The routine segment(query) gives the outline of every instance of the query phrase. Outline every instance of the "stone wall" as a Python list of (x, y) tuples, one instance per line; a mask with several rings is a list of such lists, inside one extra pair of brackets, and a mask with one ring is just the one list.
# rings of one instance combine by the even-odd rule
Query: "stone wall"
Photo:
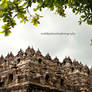
[(21, 50), (20, 50), (16, 56), (15, 56), (11, 53), (6, 56), (6, 57), (1, 56), (0, 61), (0, 92), (91, 92), (92, 84), (88, 81), (92, 81), (91, 76), (92, 78), (92, 75), (91, 70), (87, 67), (89, 66), (85, 66), (77, 61), (75, 60), (73, 61), (69, 58), (71, 57), (65, 57), (65, 58), (62, 63), (61, 63), (57, 57), (56, 56), (53, 60), (49, 54), (48, 54), (45, 56), (42, 55), (39, 49), (36, 51), (32, 48), (28, 47), (25, 52)]

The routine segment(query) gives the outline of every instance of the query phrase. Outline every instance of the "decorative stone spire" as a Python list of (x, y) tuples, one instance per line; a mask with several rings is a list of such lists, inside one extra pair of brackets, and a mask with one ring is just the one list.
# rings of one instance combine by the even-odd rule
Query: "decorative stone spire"
[(9, 52), (5, 58), (5, 60), (8, 60), (10, 56)]
[(39, 49), (38, 49), (36, 53), (35, 52), (35, 56), (42, 56), (42, 55)]
[(18, 55), (23, 55), (23, 53), (24, 53), (22, 49), (20, 49), (20, 52), (19, 50)]
[(33, 47), (31, 49), (31, 53), (34, 54), (35, 54), (35, 51)]
[(87, 65), (83, 66), (86, 68), (84, 69), (89, 69)]
[(27, 47), (26, 52), (31, 50), (30, 46), (28, 46), (28, 49)]
[(85, 71), (89, 74), (90, 71), (87, 65), (84, 66)]
[(31, 53), (31, 49), (29, 45), (25, 52), (25, 53), (28, 57)]
[(50, 60), (52, 60), (51, 56), (50, 56), (48, 52), (47, 55), (46, 54), (45, 59)]
[(6, 63), (6, 61), (11, 62), (14, 58), (14, 56), (11, 51), (10, 53), (8, 53), (4, 60)]
[(91, 65), (90, 71), (91, 77), (92, 75), (92, 67)]
[(72, 62), (70, 58), (71, 57), (65, 57), (64, 61), (63, 59), (63, 64), (69, 63), (72, 64)]
[(29, 45), (27, 49), (31, 49)]
[(78, 60), (77, 62), (74, 58), (73, 65), (77, 66), (81, 64), (78, 63)]
[(32, 48), (34, 47), (30, 48), (30, 46), (26, 49), (25, 54), (28, 56), (33, 56), (35, 54), (35, 50)]
[(80, 62), (79, 64), (82, 66), (84, 65)]
[(56, 57), (52, 60), (56, 63), (60, 62), (58, 61), (60, 60)]
[(12, 52), (10, 52), (10, 57), (12, 57), (13, 59), (14, 56)]
[(1, 59), (4, 59), (3, 55), (1, 55)]
[(0, 59), (0, 63), (2, 63), (4, 59), (3, 55), (1, 55)]

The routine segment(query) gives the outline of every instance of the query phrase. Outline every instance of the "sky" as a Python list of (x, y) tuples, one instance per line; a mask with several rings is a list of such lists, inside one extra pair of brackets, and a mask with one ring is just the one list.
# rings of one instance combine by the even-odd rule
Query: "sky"
[[(72, 61), (75, 59), (80, 62), (81, 62), (85, 65), (87, 64), (89, 67), (92, 66), (92, 46), (90, 46), (90, 39), (92, 39), (92, 26), (88, 25), (85, 23), (84, 23), (81, 25), (78, 24), (79, 19), (79, 15), (74, 15), (70, 9), (67, 9), (66, 12), (66, 18), (62, 18), (62, 17), (58, 15), (53, 12), (52, 12), (47, 9), (43, 9), (43, 11), (42, 12), (38, 12), (39, 14), (44, 16), (44, 17), (40, 19), (40, 24), (38, 27), (34, 27), (30, 22), (30, 21), (25, 24), (23, 24), (17, 23), (17, 24), (13, 30), (12, 28), (12, 32), (9, 37), (4, 37), (4, 35), (2, 34), (0, 34), (0, 55), (4, 55), (5, 56), (10, 52), (12, 51), (14, 54), (15, 56), (20, 49), (20, 48), (24, 50), (25, 52), (25, 50), (28, 46), (32, 47), (36, 50), (40, 49), (40, 50), (44, 56), (49, 52), (53, 59), (56, 55), (59, 59), (61, 63), (65, 57), (66, 56), (71, 56), (69, 57), (73, 60)], [(47, 35), (42, 35), (42, 33), (62, 33), (60, 34), (56, 34), (52, 35), (51, 34)], [(0, 27), (2, 24), (2, 22), (0, 22)], [(73, 33), (71, 36), (70, 33)], [(66, 33), (69, 33), (69, 35), (67, 34)], [(1, 27), (0, 29), (1, 31)]]

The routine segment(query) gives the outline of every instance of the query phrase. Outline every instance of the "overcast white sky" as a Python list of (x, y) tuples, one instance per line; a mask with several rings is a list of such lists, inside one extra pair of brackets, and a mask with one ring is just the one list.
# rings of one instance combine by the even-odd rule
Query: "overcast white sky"
[[(56, 56), (60, 59), (61, 63), (65, 56), (70, 56), (72, 60), (76, 59), (77, 60), (80, 62), (80, 61), (85, 65), (86, 63), (89, 67), (90, 66), (92, 65), (92, 48), (90, 45), (90, 39), (92, 39), (92, 26), (90, 26), (85, 23), (84, 22), (81, 26), (78, 24), (79, 16), (74, 16), (76, 15), (72, 14), (71, 10), (69, 9), (65, 12), (67, 12), (67, 17), (65, 18), (60, 17), (60, 16), (53, 13), (46, 9), (44, 9), (40, 14), (44, 16), (40, 21), (41, 24), (37, 27), (35, 27), (29, 22), (25, 24), (17, 24), (17, 26), (13, 29), (12, 30), (12, 34), (8, 37), (4, 37), (3, 34), (0, 34), (0, 56), (2, 53), (5, 57), (7, 54), (8, 53), (12, 51), (15, 54), (15, 56), (21, 47), (24, 51), (28, 46), (32, 47), (33, 46), (35, 50), (40, 49), (43, 55), (45, 55), (49, 52), (53, 59)], [(45, 32), (49, 32), (47, 33), (55, 32), (64, 33), (70, 33), (72, 32), (76, 34), (74, 35), (42, 35), (40, 34)], [(1, 25), (3, 23), (0, 23), (0, 27)]]

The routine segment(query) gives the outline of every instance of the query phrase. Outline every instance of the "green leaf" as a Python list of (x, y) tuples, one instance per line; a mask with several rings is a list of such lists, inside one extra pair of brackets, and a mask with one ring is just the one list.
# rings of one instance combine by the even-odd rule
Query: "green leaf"
[(88, 20), (87, 19), (87, 23), (90, 25), (92, 25), (92, 21)]
[(79, 12), (79, 9), (75, 14), (76, 16)]
[(18, 19), (22, 17), (20, 13), (16, 15), (18, 16), (17, 17)]
[(87, 16), (83, 15), (82, 14), (81, 18), (85, 18)]
[(21, 6), (23, 7), (27, 5), (27, 2), (26, 2)]
[(38, 25), (38, 23), (34, 23), (33, 25), (37, 27)]
[(92, 43), (92, 38), (91, 41)]
[(9, 36), (11, 32), (10, 30), (5, 30), (5, 36)]
[(7, 0), (2, 0), (2, 2), (3, 2)]
[(91, 41), (90, 46), (92, 46), (92, 38)]
[(23, 18), (20, 22), (21, 23), (25, 22), (24, 21)]
[(5, 31), (4, 30), (0, 32), (1, 33), (5, 33)]
[(8, 4), (7, 5), (7, 1), (4, 5), (5, 8), (7, 8)]
[(33, 0), (33, 3), (36, 3), (36, 0)]
[(2, 19), (3, 15), (3, 12), (1, 10), (0, 12), (0, 16)]
[(89, 45), (92, 46), (92, 43)]
[(5, 29), (7, 27), (6, 24), (4, 25), (2, 25), (2, 29)]
[(35, 11), (36, 11), (39, 9), (37, 8), (32, 9)]

